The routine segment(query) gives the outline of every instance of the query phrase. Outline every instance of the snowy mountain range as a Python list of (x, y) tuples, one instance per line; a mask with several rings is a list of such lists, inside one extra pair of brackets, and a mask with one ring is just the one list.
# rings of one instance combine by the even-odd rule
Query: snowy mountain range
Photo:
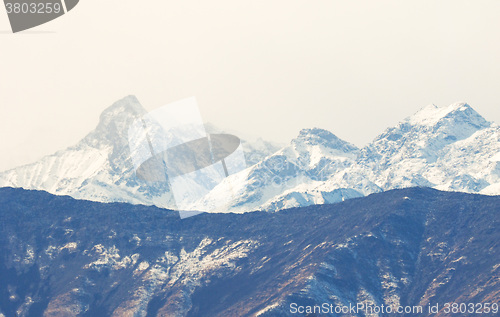
[[(295, 150), (295, 157), (315, 157), (308, 170), (314, 172), (313, 176), (301, 183), (293, 184), (261, 205), (275, 210), (285, 208), (329, 202), (337, 202), (345, 199), (393, 189), (420, 186), (452, 191), (488, 194), (500, 194), (500, 128), (495, 124), (488, 122), (468, 105), (463, 103), (457, 103), (444, 108), (439, 108), (433, 105), (428, 106), (393, 127), (387, 129), (373, 141), (362, 149), (350, 147), (348, 151), (342, 152), (337, 151), (345, 148), (344, 143), (329, 144), (321, 146), (311, 141), (298, 148), (296, 139), (284, 152)], [(327, 139), (328, 132), (321, 130), (304, 130), (301, 134), (307, 134), (310, 140)], [(337, 166), (331, 163), (332, 157), (329, 153), (335, 153), (335, 159), (343, 161), (342, 168), (329, 170), (324, 174), (318, 174), (324, 161), (329, 168)], [(279, 153), (267, 159), (272, 161)], [(297, 140), (302, 140), (302, 135)]]
[[(249, 168), (227, 178), (204, 197), (191, 206), (191, 210), (206, 210), (223, 196), (227, 200), (227, 182), (231, 182), (231, 198), (224, 211), (243, 212), (254, 210), (278, 210), (286, 208), (336, 202), (392, 189), (418, 186), (450, 191), (496, 195), (500, 194), (500, 128), (495, 124), (487, 121), (466, 103), (458, 103), (445, 107), (427, 106), (394, 127), (389, 128), (362, 149), (340, 139), (330, 132), (322, 129), (304, 129), (289, 145), (279, 149), (274, 144), (262, 140), (242, 142)], [(97, 127), (76, 145), (43, 158), (36, 162), (0, 173), (0, 187), (5, 186), (44, 190), (57, 195), (67, 195), (77, 198), (103, 202), (128, 202), (134, 204), (154, 205), (168, 208), (175, 205), (167, 182), (150, 184), (141, 181), (135, 175), (127, 140), (127, 130), (131, 123), (146, 112), (135, 97), (129, 96), (117, 102), (103, 112)], [(206, 130), (221, 131), (211, 125)]]
[[(155, 205), (160, 207), (171, 208), (175, 206), (168, 182), (161, 182), (151, 183), (142, 181), (135, 176), (128, 140), (128, 129), (134, 121), (147, 113), (134, 96), (129, 96), (118, 101), (104, 111), (101, 115), (97, 127), (78, 143), (66, 149), (45, 157), (34, 163), (26, 165), (0, 173), (0, 187), (8, 186), (29, 189), (39, 189), (58, 195), (67, 195), (78, 198), (102, 202), (127, 202), (135, 204)], [(247, 162), (256, 162), (279, 149), (276, 144), (259, 139), (255, 139), (252, 143), (242, 140)], [(208, 123), (207, 130), (211, 133), (222, 132), (214, 126)]]

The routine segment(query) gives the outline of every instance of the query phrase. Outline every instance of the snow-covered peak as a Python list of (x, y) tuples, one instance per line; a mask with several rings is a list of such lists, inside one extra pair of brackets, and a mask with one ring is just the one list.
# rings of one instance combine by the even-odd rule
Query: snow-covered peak
[[(124, 124), (129, 124), (138, 118), (146, 114), (146, 110), (142, 106), (135, 96), (128, 96), (124, 98), (117, 101), (103, 111), (99, 117), (99, 123), (97, 127), (98, 130), (103, 128), (109, 130), (110, 126), (118, 128), (117, 124), (123, 125)], [(125, 133), (129, 129), (124, 129)]]
[(167, 184), (161, 183), (152, 185), (138, 180), (135, 175), (128, 142), (128, 132), (130, 124), (135, 120), (145, 114), (146, 110), (142, 107), (136, 97), (128, 96), (114, 103), (101, 114), (97, 127), (78, 143), (56, 153), (49, 155), (34, 163), (0, 173), (0, 186), (23, 187), (23, 188), (45, 190), (53, 194), (68, 195), (77, 198), (108, 202), (112, 201), (138, 203), (168, 207), (173, 205)]
[(98, 125), (95, 130), (88, 134), (84, 141), (86, 143), (94, 147), (111, 146), (119, 146), (128, 148), (127, 142), (127, 134), (129, 126), (131, 125), (133, 121), (147, 113), (146, 111), (135, 96), (131, 95), (117, 101), (103, 111), (100, 116)]
[[(493, 175), (494, 166), (488, 162), (489, 156), (479, 157), (496, 149), (497, 140), (491, 123), (487, 121), (466, 103), (456, 103), (445, 107), (438, 107), (434, 105), (429, 105), (393, 127), (389, 128), (363, 149), (360, 157), (358, 169), (361, 174), (368, 175), (371, 180), (381, 188), (385, 189), (418, 186), (434, 187), (440, 189), (478, 192), (488, 183), (497, 181), (496, 177), (484, 175)], [(482, 169), (487, 172), (482, 174), (478, 171)], [(485, 141), (494, 138), (490, 143)]]
[(323, 129), (317, 128), (311, 128), (309, 129), (302, 129), (299, 134), (298, 137), (292, 140), (292, 145), (296, 148), (315, 146), (323, 146), (334, 150), (338, 150), (342, 152), (347, 153), (358, 151), (358, 148), (350, 143), (339, 138), (335, 135), (329, 131)]
[(130, 117), (134, 119), (145, 114), (146, 111), (135, 96), (130, 95), (117, 101), (103, 111), (100, 116), (99, 121), (99, 126), (106, 126), (113, 122), (119, 121), (125, 118)]
[(423, 108), (416, 113), (405, 120), (412, 125), (423, 126), (434, 126), (442, 121), (467, 122), (482, 128), (489, 126), (489, 123), (471, 107), (467, 103), (459, 102), (450, 105), (446, 107), (437, 107), (434, 103)]
[(465, 103), (456, 103), (446, 107), (438, 107), (434, 105), (430, 105), (423, 108), (413, 115), (407, 118), (394, 127), (389, 128), (375, 139), (367, 148), (375, 146), (393, 150), (403, 147), (415, 150), (426, 148), (431, 151), (435, 151), (449, 144), (469, 137), (476, 132), (483, 129), (491, 127), (491, 123), (487, 121), (471, 107)]

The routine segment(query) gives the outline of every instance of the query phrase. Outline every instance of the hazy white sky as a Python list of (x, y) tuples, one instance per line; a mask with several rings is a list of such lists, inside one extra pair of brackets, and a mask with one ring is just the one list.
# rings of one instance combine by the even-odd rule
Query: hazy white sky
[(225, 128), (284, 142), (294, 137), (301, 128), (316, 127), (325, 128), (361, 147), (383, 130), (430, 103), (444, 106), (457, 101), (466, 101), (487, 119), (500, 123), (500, 1), (455, 0), (445, 1), (387, 1), (319, 0), (309, 1), (213, 0), (209, 1), (131, 0), (81, 0), (77, 7), (62, 17), (25, 33), (11, 34), (5, 9), (0, 11), (0, 170), (30, 162), (76, 142), (96, 126), (100, 112), (119, 98), (134, 93), (148, 110), (185, 97), (196, 96), (204, 119)]

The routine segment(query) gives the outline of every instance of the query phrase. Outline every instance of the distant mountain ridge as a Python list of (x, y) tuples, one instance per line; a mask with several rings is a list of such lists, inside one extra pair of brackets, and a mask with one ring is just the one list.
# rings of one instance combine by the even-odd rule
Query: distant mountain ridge
[[(147, 113), (135, 96), (128, 96), (116, 102), (101, 114), (97, 127), (79, 142), (75, 145), (47, 156), (36, 162), (22, 166), (0, 173), (0, 187), (7, 186), (44, 190), (57, 195), (69, 195), (75, 198), (104, 202), (127, 202), (135, 204), (155, 205), (160, 207), (171, 208), (175, 206), (173, 198), (168, 183), (159, 182), (152, 184), (139, 180), (135, 174), (128, 142), (128, 130), (133, 121)], [(274, 144), (261, 139), (257, 143), (252, 143), (242, 140), (245, 153), (249, 161), (256, 161), (274, 152), (279, 148)], [(210, 130), (216, 129), (213, 125)]]
[[(495, 124), (488, 122), (468, 105), (464, 103), (458, 103), (442, 108), (431, 105), (426, 107), (404, 120), (394, 127), (389, 128), (361, 149), (339, 139), (329, 132), (321, 129), (305, 129), (286, 147), (249, 169), (249, 186), (245, 187), (243, 182), (230, 210), (237, 211), (247, 211), (252, 209), (273, 210), (316, 204), (339, 202), (351, 198), (392, 189), (420, 186), (452, 191), (500, 195), (500, 128)], [(195, 207), (201, 209), (219, 196), (216, 188)], [(274, 180), (282, 181), (279, 185)]]
[[(217, 211), (243, 212), (255, 210), (278, 210), (286, 208), (336, 202), (396, 188), (423, 186), (444, 190), (493, 195), (500, 195), (500, 127), (487, 121), (466, 103), (457, 103), (447, 107), (427, 106), (398, 124), (387, 129), (366, 146), (360, 149), (325, 130), (315, 128), (302, 130), (289, 145), (279, 149), (272, 143), (262, 140), (250, 142), (242, 140), (249, 167), (244, 171), (224, 180), (231, 183), (232, 193), (225, 210)], [(43, 158), (37, 162), (0, 173), (0, 186), (9, 186), (45, 190), (51, 193), (102, 202), (125, 202), (171, 208), (174, 204), (168, 183), (147, 184), (135, 178), (126, 137), (127, 130), (132, 121), (146, 112), (135, 97), (129, 96), (117, 102), (103, 112), (98, 127), (76, 145)], [(190, 210), (206, 210), (221, 199), (228, 200), (227, 184), (221, 184), (191, 206)], [(222, 131), (209, 124), (207, 130)]]
[[(393, 190), (331, 205), (317, 205), (274, 212), (256, 212), (241, 214), (204, 214), (182, 220), (176, 211), (122, 203), (104, 204), (20, 189), (2, 188), (0, 192), (0, 316), (86, 316), (90, 317), (127, 316), (239, 316), (278, 317), (304, 315), (291, 312), (291, 304), (306, 306), (327, 304), (347, 306), (359, 303), (390, 306), (423, 306), (422, 314), (377, 314), (382, 317), (396, 316), (451, 317), (458, 314), (430, 314), (426, 308), (429, 304), (464, 303), (498, 303), (500, 299), (500, 269), (499, 230), (500, 197), (443, 192), (427, 188)], [(341, 316), (370, 316), (360, 312)], [(459, 313), (463, 317), (479, 315)]]

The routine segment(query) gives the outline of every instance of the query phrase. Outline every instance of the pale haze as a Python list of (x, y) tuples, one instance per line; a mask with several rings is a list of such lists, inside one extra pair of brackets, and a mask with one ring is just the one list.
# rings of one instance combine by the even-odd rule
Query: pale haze
[(303, 128), (318, 127), (328, 129), (338, 136), (361, 147), (385, 129), (432, 102), (441, 107), (460, 101), (467, 102), (488, 120), (500, 123), (500, 1), (323, 1), (234, 1), (180, 1), (82, 0), (77, 7), (61, 18), (25, 32), (12, 34), (5, 9), (0, 10), (0, 171), (30, 162), (76, 143), (95, 127), (101, 112), (115, 101), (133, 93), (148, 111), (185, 97), (196, 96), (204, 120), (226, 129), (281, 142), (288, 142)]

